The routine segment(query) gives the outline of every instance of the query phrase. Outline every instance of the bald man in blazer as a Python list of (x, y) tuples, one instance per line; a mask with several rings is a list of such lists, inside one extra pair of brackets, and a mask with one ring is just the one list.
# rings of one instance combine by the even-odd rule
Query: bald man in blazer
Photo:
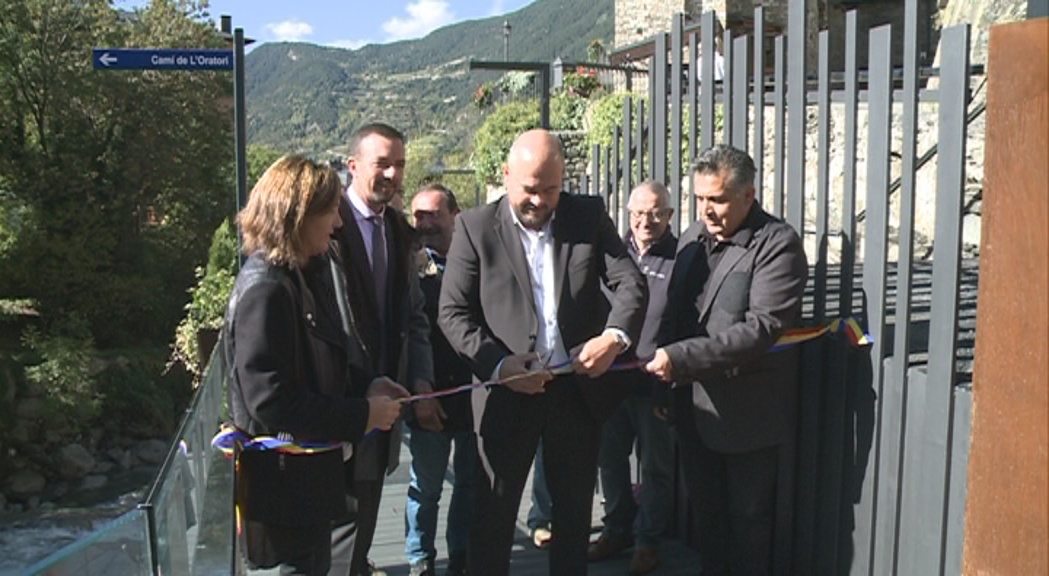
[[(523, 489), (540, 437), (543, 442), (547, 483), (553, 502), (553, 538), (550, 548), (550, 574), (584, 576), (601, 424), (625, 396), (625, 383), (621, 372), (606, 373), (616, 358), (629, 350), (639, 336), (647, 307), (647, 286), (599, 199), (561, 194), (564, 162), (558, 139), (544, 130), (530, 130), (516, 138), (503, 171), (507, 195), (497, 202), (463, 213), (457, 221), (443, 282), (438, 323), (452, 346), (467, 360), (478, 379), (503, 379), (507, 384), (480, 389), (474, 392), (475, 416), (479, 455), (476, 514), (469, 545), (468, 574), (507, 575), (516, 517)], [(610, 289), (611, 298), (602, 296), (602, 282)]]

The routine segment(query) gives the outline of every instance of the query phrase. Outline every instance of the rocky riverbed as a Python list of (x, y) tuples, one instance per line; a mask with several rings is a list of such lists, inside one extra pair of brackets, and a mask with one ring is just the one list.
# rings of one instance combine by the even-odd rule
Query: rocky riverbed
[(51, 451), (48, 466), (39, 466), (40, 457), (31, 458), (11, 447), (5, 450), (9, 463), (14, 470), (0, 480), (0, 576), (19, 573), (26, 567), (93, 531), (141, 502), (148, 486), (167, 453), (168, 443), (158, 439), (136, 440), (114, 434), (107, 439), (89, 438), (83, 443), (70, 443)]

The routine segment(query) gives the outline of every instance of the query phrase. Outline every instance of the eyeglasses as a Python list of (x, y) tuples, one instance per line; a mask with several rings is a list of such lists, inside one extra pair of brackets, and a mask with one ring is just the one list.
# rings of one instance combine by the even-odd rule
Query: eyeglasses
[(631, 218), (638, 221), (643, 220), (654, 223), (660, 223), (668, 218), (668, 211), (664, 209), (658, 209), (660, 210), (646, 211), (629, 210), (629, 214)]

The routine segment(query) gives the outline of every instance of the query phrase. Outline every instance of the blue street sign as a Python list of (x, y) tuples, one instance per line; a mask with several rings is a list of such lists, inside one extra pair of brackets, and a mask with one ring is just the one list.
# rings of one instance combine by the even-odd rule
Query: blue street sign
[(233, 51), (228, 49), (141, 49), (95, 48), (93, 52), (93, 61), (94, 69), (101, 70), (233, 70)]

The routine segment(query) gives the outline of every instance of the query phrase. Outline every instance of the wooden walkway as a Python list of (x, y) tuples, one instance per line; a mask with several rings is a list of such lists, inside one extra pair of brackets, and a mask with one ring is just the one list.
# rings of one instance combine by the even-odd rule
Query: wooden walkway
[[(409, 451), (406, 444), (401, 451), (401, 464), (392, 476), (387, 477), (383, 493), (378, 526), (370, 555), (371, 560), (391, 576), (408, 576), (409, 570), (404, 548), (404, 513), (409, 481)], [(511, 567), (511, 575), (548, 575), (548, 558), (546, 552), (535, 549), (528, 535), (526, 520), (530, 504), (531, 474), (519, 511)], [(681, 575), (695, 575), (699, 573), (697, 552), (677, 540), (669, 539), (662, 544), (660, 556), (663, 564), (650, 574), (654, 576)], [(590, 564), (589, 575), (594, 576), (627, 576), (631, 552), (627, 550), (607, 561)], [(437, 542), (438, 555), (437, 573), (442, 576), (447, 561), (446, 546), (442, 535)], [(593, 524), (595, 532), (600, 530), (602, 513), (600, 494), (595, 494), (593, 510)], [(451, 484), (446, 481), (439, 516), (439, 527), (446, 526), (447, 511), (444, 505), (451, 493)], [(275, 570), (260, 574), (276, 574)]]

